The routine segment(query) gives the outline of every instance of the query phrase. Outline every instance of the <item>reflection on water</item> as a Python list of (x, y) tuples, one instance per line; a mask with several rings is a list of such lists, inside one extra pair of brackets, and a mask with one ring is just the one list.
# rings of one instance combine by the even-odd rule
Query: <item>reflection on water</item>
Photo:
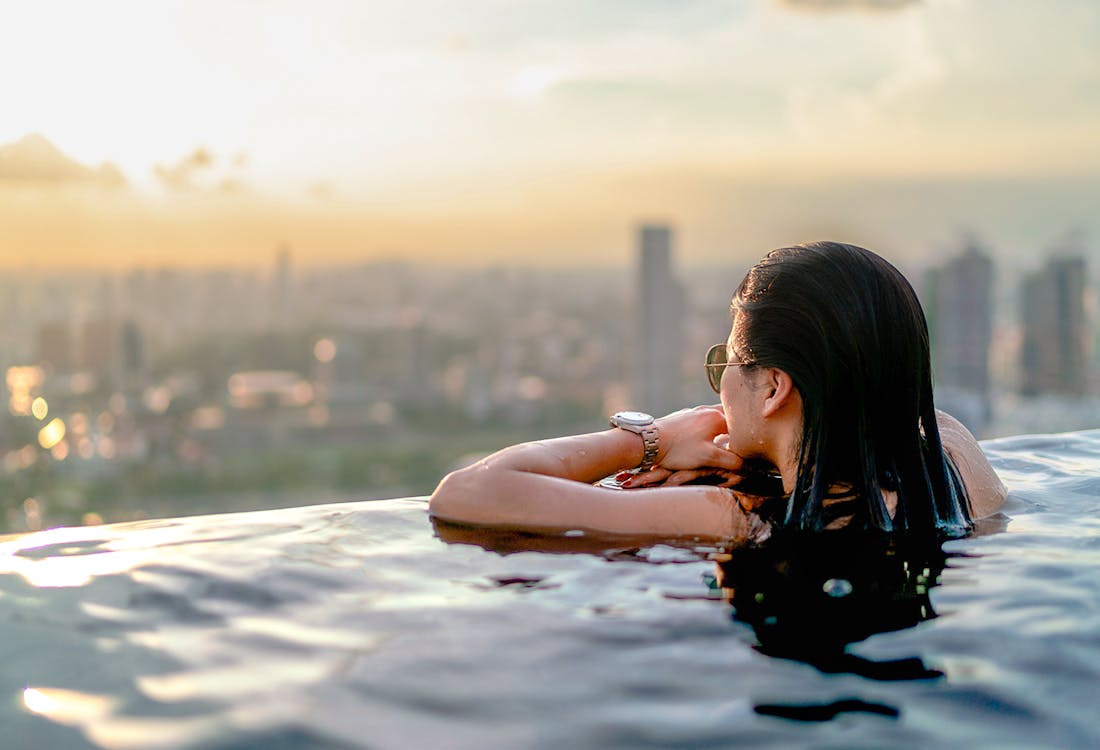
[(1010, 523), (991, 523), (982, 534), (929, 549), (776, 539), (768, 548), (727, 550), (688, 539), (598, 538), (577, 531), (557, 537), (430, 524), (423, 500), (391, 500), (39, 532), (0, 539), (1, 746), (20, 748), (369, 748), (442, 747), (592, 748), (776, 746), (885, 747), (1100, 747), (1093, 693), (1100, 680), (1100, 533), (1100, 432), (1052, 438), (1032, 437), (986, 444), (1011, 491)]
[(714, 583), (733, 606), (736, 619), (752, 627), (762, 654), (805, 662), (826, 673), (850, 673), (874, 680), (930, 679), (944, 676), (942, 672), (929, 668), (917, 657), (880, 661), (869, 660), (850, 653), (848, 647), (873, 635), (912, 627), (936, 616), (930, 596), (949, 558), (938, 544), (907, 545), (890, 539), (838, 532), (834, 535), (778, 537), (764, 547), (734, 549), (720, 562)]
[[(682, 539), (678, 546), (665, 546), (654, 561), (652, 539), (574, 534), (555, 536), (513, 530), (464, 526), (436, 520), (434, 526), (437, 536), (451, 543), (472, 544), (503, 555), (525, 552), (593, 554), (610, 561), (638, 560), (667, 562), (715, 559), (715, 571), (702, 576), (704, 583), (732, 607), (731, 618), (751, 627), (756, 639), (755, 648), (768, 656), (804, 662), (827, 674), (849, 673), (875, 681), (931, 680), (944, 677), (943, 671), (927, 666), (918, 655), (882, 660), (867, 659), (850, 652), (849, 646), (876, 634), (902, 630), (936, 617), (930, 595), (950, 557), (938, 543), (906, 543), (887, 537), (843, 532), (821, 535), (776, 535), (767, 545), (724, 549)], [(846, 698), (826, 704), (760, 704), (753, 707), (756, 713), (810, 721), (827, 721), (842, 713), (863, 712), (895, 717), (901, 712), (895, 707)], [(528, 589), (546, 585), (541, 579), (507, 578), (496, 581), (499, 586), (517, 585)]]
[[(847, 673), (875, 681), (933, 680), (945, 677), (943, 672), (927, 665), (919, 654), (872, 660), (852, 653), (849, 647), (876, 634), (907, 629), (936, 616), (930, 595), (949, 559), (937, 543), (911, 546), (886, 539), (840, 532), (834, 535), (779, 537), (763, 548), (734, 549), (719, 565), (714, 583), (733, 606), (733, 618), (750, 626), (757, 639), (756, 648), (767, 655), (804, 662), (827, 674)], [(829, 721), (842, 714), (862, 713), (897, 718), (902, 714), (898, 706), (849, 697), (820, 702), (767, 702), (753, 706), (758, 714), (803, 721)]]

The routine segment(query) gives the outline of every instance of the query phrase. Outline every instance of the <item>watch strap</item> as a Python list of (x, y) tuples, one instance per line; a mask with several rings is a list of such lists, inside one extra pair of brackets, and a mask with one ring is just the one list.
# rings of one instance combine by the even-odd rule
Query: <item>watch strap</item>
[(641, 427), (639, 433), (642, 438), (644, 448), (642, 461), (639, 465), (638, 468), (644, 471), (651, 469), (655, 463), (658, 455), (659, 444), (658, 439), (658, 429), (654, 423)]
[(652, 468), (656, 461), (659, 450), (659, 431), (652, 417), (648, 415), (640, 415), (648, 418), (649, 422), (641, 423), (637, 421), (620, 419), (621, 412), (610, 416), (610, 425), (639, 435), (643, 442), (643, 455), (641, 463), (637, 466), (638, 470), (646, 471)]

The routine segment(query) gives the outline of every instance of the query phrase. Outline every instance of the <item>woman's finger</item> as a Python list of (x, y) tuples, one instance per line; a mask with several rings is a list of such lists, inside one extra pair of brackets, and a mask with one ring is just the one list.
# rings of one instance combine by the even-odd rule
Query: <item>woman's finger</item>
[(723, 478), (716, 486), (725, 487), (735, 487), (741, 483), (744, 479), (744, 476), (738, 473), (730, 472), (717, 472), (723, 476)]
[(714, 472), (703, 470), (680, 470), (670, 474), (670, 476), (664, 481), (665, 486), (679, 486), (687, 483), (699, 478), (713, 473)]
[(655, 466), (646, 471), (637, 473), (622, 482), (623, 488), (633, 488), (651, 486), (664, 483), (672, 472), (668, 469), (661, 466)]

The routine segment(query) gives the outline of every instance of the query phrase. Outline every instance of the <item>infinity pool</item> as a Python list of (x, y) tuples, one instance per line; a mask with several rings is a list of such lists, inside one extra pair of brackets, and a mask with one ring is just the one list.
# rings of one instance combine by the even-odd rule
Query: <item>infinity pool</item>
[(1011, 493), (1004, 517), (982, 525), (978, 535), (924, 555), (889, 557), (889, 575), (854, 562), (837, 574), (767, 561), (761, 564), (794, 587), (750, 591), (738, 576), (760, 561), (716, 563), (720, 550), (702, 543), (595, 538), (577, 532), (554, 538), (432, 525), (423, 499), (404, 499), (46, 531), (0, 539), (0, 635), (3, 748), (601, 748), (773, 746), (868, 747), (1100, 747), (1100, 431), (996, 440), (984, 444)]

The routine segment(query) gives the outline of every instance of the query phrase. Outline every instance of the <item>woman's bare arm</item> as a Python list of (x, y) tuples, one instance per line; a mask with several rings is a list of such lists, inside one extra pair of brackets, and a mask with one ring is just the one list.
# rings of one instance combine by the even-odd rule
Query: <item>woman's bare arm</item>
[(972, 514), (975, 519), (993, 514), (1001, 508), (1007, 495), (1007, 491), (1003, 483), (993, 469), (977, 441), (962, 423), (947, 413), (937, 410), (937, 419), (943, 447), (958, 469), (967, 489), (970, 500)]
[[(431, 497), (430, 512), (439, 518), (469, 523), (543, 529), (583, 528), (607, 532), (718, 537), (734, 537), (747, 535), (748, 521), (730, 490), (716, 487), (696, 486), (643, 489), (626, 492), (591, 485), (596, 481), (619, 470), (640, 464), (644, 448), (639, 435), (618, 429), (523, 444), (507, 448), (444, 478)], [(740, 458), (714, 445), (713, 438), (726, 430), (720, 409), (703, 407), (666, 416), (656, 422), (660, 432), (658, 462), (685, 469), (707, 466), (733, 472), (740, 467)]]

